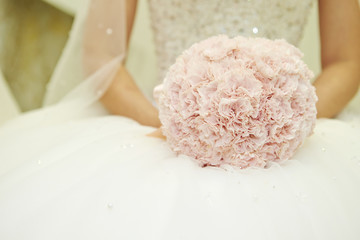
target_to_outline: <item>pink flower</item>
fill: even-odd
[[[218,166],[222,164],[229,164],[243,168],[251,166],[264,167],[269,161],[281,161],[289,159],[304,140],[308,136],[312,133],[316,118],[316,111],[315,104],[317,100],[314,87],[310,83],[313,74],[301,59],[302,53],[296,48],[283,40],[271,40],[259,38],[252,39],[241,37],[230,39],[226,36],[222,35],[207,39],[195,44],[183,53],[170,68],[162,85],[155,88],[154,95],[158,102],[163,131],[171,148],[176,152],[193,157],[203,165]]]

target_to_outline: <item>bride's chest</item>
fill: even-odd
[[[304,24],[313,0],[190,0],[149,0],[150,10],[153,27],[158,37],[162,38],[179,39],[186,37],[187,39],[201,36],[202,38],[222,33],[231,36],[239,35],[250,36],[258,36],[270,38],[286,38],[291,44],[297,44],[301,35],[301,31]]]

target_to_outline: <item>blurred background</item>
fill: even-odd
[[[74,19],[75,14],[85,0],[0,0],[0,124],[22,112],[42,107],[47,84],[51,79],[53,72],[67,42]],[[137,13],[127,59],[127,67],[146,96],[152,98],[152,88],[159,83],[157,75],[156,59],[147,0],[138,0]],[[302,40],[299,47],[305,53],[304,60],[317,75],[320,71],[320,54],[318,20],[317,5],[315,0]]]

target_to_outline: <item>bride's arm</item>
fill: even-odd
[[[158,112],[156,108],[150,103],[142,93],[134,82],[132,78],[124,66],[121,66],[114,79],[109,87],[107,91],[101,99],[101,101],[104,105],[111,113],[120,115],[128,117],[133,119],[137,121],[141,124],[156,127],[160,127],[161,123],[158,117]]]
[[[89,59],[86,64],[88,69],[87,70],[88,75],[92,73],[101,66],[119,55],[125,55],[128,41],[130,37],[135,15],[137,0],[125,0],[126,10],[124,10],[124,4],[119,0],[92,0],[87,19],[84,37],[84,45],[85,43],[84,54],[85,58]],[[142,93],[125,67],[124,60],[118,69],[109,87],[100,100],[110,113],[125,116],[133,119],[144,125],[159,127],[160,123],[157,110]],[[120,15],[125,13],[126,16]]]
[[[317,105],[318,113],[318,117],[335,117],[347,104],[356,93],[359,87],[360,81],[360,17],[359,6],[357,0],[345,0],[341,1],[335,0],[319,0],[320,29],[321,39],[321,57],[323,72],[316,80],[314,84],[319,98]]]

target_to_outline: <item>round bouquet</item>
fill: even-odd
[[[303,55],[300,50],[283,40],[271,40],[260,38],[250,38],[238,37],[231,39],[224,35],[220,35],[205,40],[192,46],[182,54],[170,68],[162,84],[155,88],[154,93],[159,106],[160,118],[162,125],[162,131],[171,147],[175,152],[193,157],[199,161],[203,166],[229,164],[243,168],[251,166],[265,167],[268,162],[288,160],[308,135],[312,133],[316,118],[316,109],[315,104],[317,100],[314,87],[310,83],[313,74],[301,59]]]

